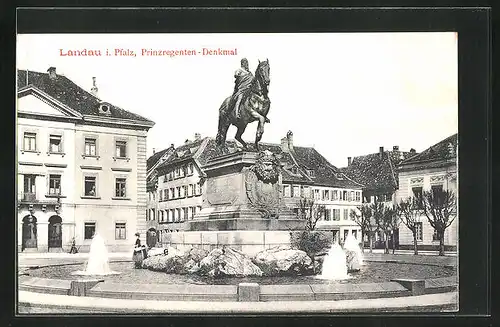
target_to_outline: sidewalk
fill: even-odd
[[[209,307],[206,302],[184,301],[161,301],[79,297],[62,295],[44,294],[19,291],[19,313],[96,313],[154,313],[175,314],[198,313],[223,313],[227,314],[238,313],[332,313],[358,312],[417,311],[458,311],[458,293],[454,292],[415,296],[379,299],[348,300],[330,301],[297,301],[263,302],[211,302]]]
[[[438,251],[430,251],[418,250],[418,255],[438,256]],[[401,254],[409,254],[413,255],[415,251],[411,250],[396,250],[394,255]],[[452,256],[456,257],[457,256],[457,252],[445,252],[445,256]],[[372,252],[375,253],[384,253],[384,249],[373,249]],[[363,253],[369,253],[369,248],[365,248]],[[389,249],[389,254],[392,254],[392,249]]]

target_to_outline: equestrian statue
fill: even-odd
[[[233,125],[237,127],[237,131],[235,138],[243,147],[246,151],[248,148],[246,142],[241,138],[248,124],[258,120],[258,124],[255,141],[255,148],[259,152],[259,143],[264,132],[264,124],[271,122],[267,117],[270,107],[270,100],[268,96],[268,89],[270,82],[270,71],[269,60],[264,61],[260,61],[254,75],[249,71],[247,58],[241,59],[241,67],[235,73],[235,88],[232,96],[225,99],[220,107],[219,112],[218,132],[216,139],[217,146],[220,148],[224,147],[229,126]]]

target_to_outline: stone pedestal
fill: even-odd
[[[279,166],[279,162],[271,152],[237,152],[217,157],[205,165],[206,179],[206,189],[203,195],[203,202],[202,209],[189,224],[189,231],[211,231],[258,230],[262,231],[277,230],[288,230],[303,229],[305,222],[296,218],[295,214],[284,205],[281,192],[282,186]]]

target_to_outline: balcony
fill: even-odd
[[[18,199],[23,202],[38,202],[37,198],[35,193],[29,192],[21,192],[19,195]]]

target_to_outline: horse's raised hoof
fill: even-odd
[[[265,121],[266,123],[270,123],[270,121],[266,116]]]

